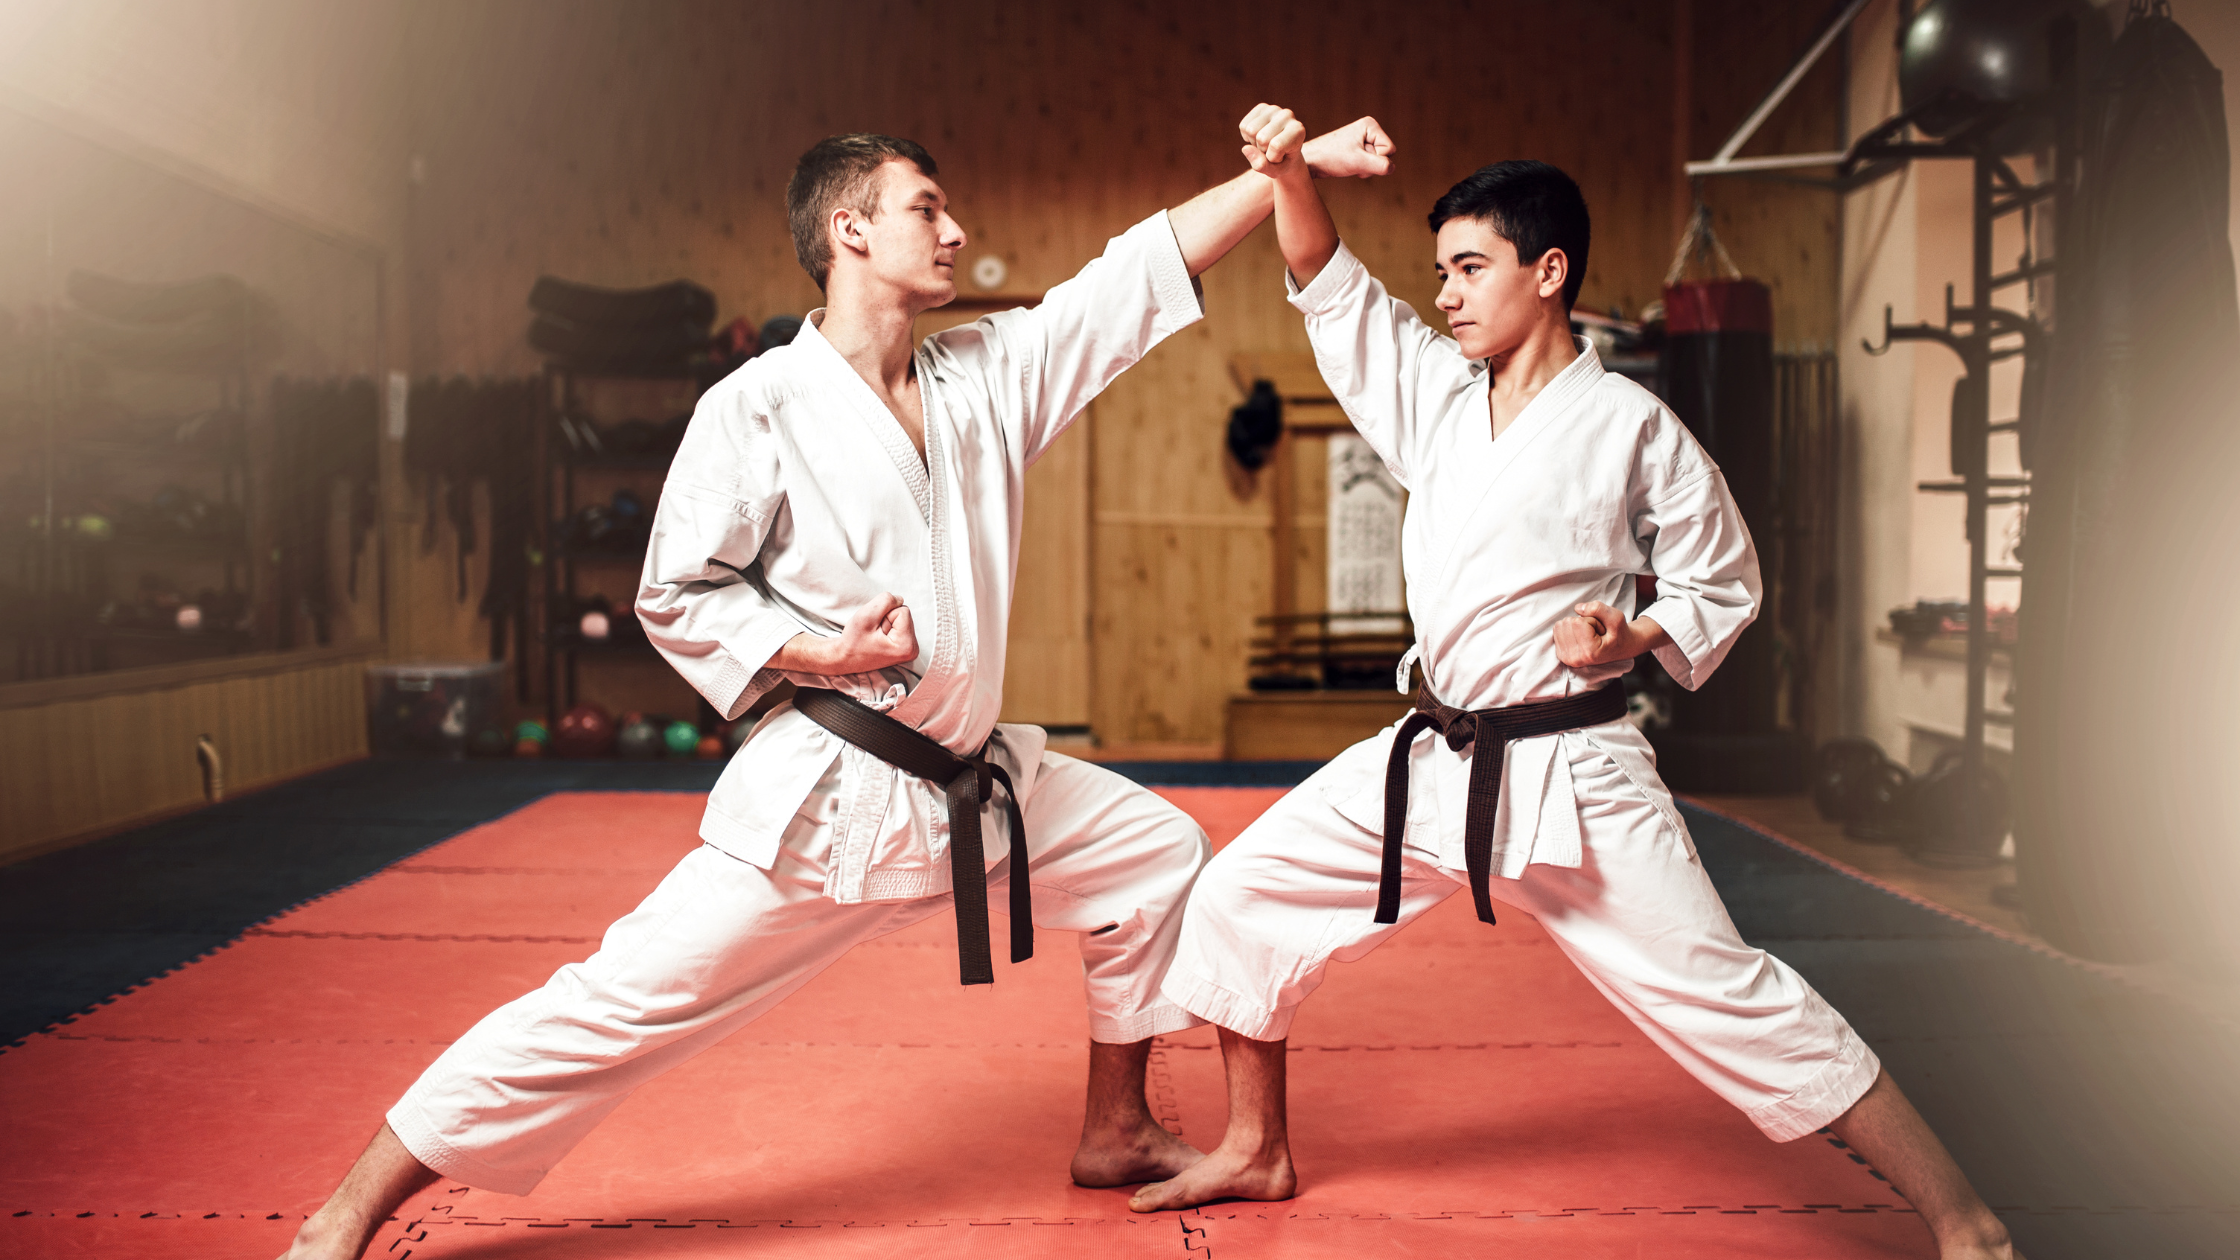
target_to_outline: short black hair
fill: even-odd
[[[1576,182],[1555,166],[1535,160],[1507,160],[1486,165],[1459,182],[1438,200],[1428,218],[1432,232],[1456,217],[1480,221],[1514,246],[1521,266],[1537,263],[1551,249],[1562,249],[1569,262],[1562,295],[1567,312],[1576,302],[1586,270],[1592,228],[1587,206]]]
[[[787,211],[797,259],[822,291],[834,260],[827,229],[832,211],[844,206],[868,217],[876,214],[879,191],[878,171],[888,160],[910,161],[928,178],[939,174],[931,155],[915,141],[870,133],[855,133],[825,138],[801,156],[787,187]]]

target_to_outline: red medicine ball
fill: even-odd
[[[596,758],[612,756],[617,728],[612,718],[603,707],[588,703],[575,706],[560,718],[552,737],[552,751],[558,756],[566,758]]]

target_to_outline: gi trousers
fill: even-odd
[[[1528,864],[1517,879],[1492,878],[1493,899],[1533,916],[1588,979],[1651,1040],[1778,1142],[1810,1134],[1844,1113],[1876,1079],[1880,1061],[1843,1019],[1786,963],[1743,942],[1688,842],[1646,792],[1603,753],[1599,766],[1572,764],[1584,857],[1578,868]],[[1209,863],[1192,894],[1165,992],[1176,1004],[1251,1039],[1283,1040],[1301,1003],[1320,986],[1331,961],[1356,961],[1468,883],[1466,872],[1448,867],[1409,828],[1398,923],[1375,923],[1382,835],[1341,814],[1331,802],[1355,798],[1368,783],[1382,779],[1389,734],[1356,745],[1281,800]],[[1462,811],[1458,802],[1444,814],[1459,829]]]
[[[838,782],[829,774],[789,825],[776,862],[764,871],[706,845],[687,855],[637,909],[611,926],[593,957],[561,967],[543,987],[492,1012],[443,1053],[388,1113],[388,1123],[408,1150],[431,1170],[477,1188],[523,1195],[638,1086],[708,1049],[779,1003],[859,943],[905,928],[951,907],[951,894],[901,901],[838,904],[825,891],[835,832],[827,805]],[[1047,752],[1023,812],[1029,837],[1036,927],[1080,934],[1092,1040],[1122,1044],[1199,1025],[1203,1021],[1160,997],[1160,984],[1175,949],[1183,904],[1211,849],[1198,824],[1162,798],[1101,767]],[[1000,912],[1012,865],[1006,857],[989,875],[989,901]],[[990,810],[986,826],[1002,835],[1001,810]]]

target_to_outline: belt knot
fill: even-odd
[[[1532,738],[1622,719],[1627,712],[1623,687],[1614,681],[1594,691],[1557,699],[1476,711],[1462,710],[1437,702],[1426,687],[1418,691],[1413,713],[1398,726],[1388,757],[1385,799],[1385,832],[1376,923],[1397,923],[1403,866],[1402,847],[1408,812],[1410,746],[1416,733],[1428,728],[1437,731],[1451,750],[1459,753],[1483,735],[1483,743],[1473,754],[1469,777],[1464,840],[1465,857],[1478,918],[1489,924],[1495,921],[1490,892],[1491,849],[1506,745],[1511,740]]]
[[[1430,697],[1427,688],[1418,692],[1415,708],[1428,718],[1434,730],[1438,732],[1452,751],[1459,752],[1474,742],[1477,734],[1477,722],[1472,712],[1439,703]]]

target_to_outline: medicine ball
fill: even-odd
[[[1932,0],[1915,15],[1901,40],[1899,82],[1902,103],[1923,133],[1945,138],[1998,107],[2030,104],[2053,86],[2049,38],[2055,17],[2067,14],[2075,19],[2078,81],[2087,78],[2109,41],[2105,23],[2084,0]],[[1995,129],[1988,146],[1998,153],[2018,153],[2038,146],[2044,139],[2043,116]]]
[[[569,758],[595,758],[608,756],[613,752],[616,733],[612,717],[602,706],[587,703],[575,706],[561,717],[553,734],[551,749],[558,756]]]
[[[649,760],[659,755],[664,746],[660,728],[641,717],[624,725],[618,733],[616,747],[618,755],[627,760]]]
[[[692,722],[676,721],[667,724],[663,731],[664,742],[668,755],[675,757],[690,757],[696,752],[700,739],[700,732]]]

